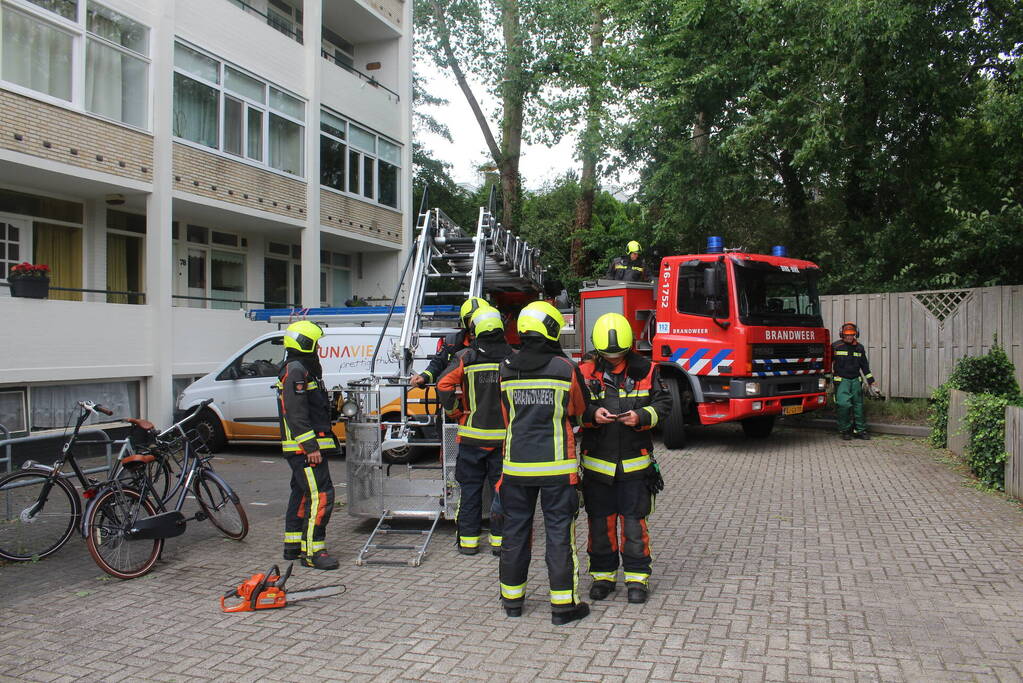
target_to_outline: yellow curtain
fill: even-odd
[[[114,234],[107,234],[107,275],[106,290],[123,291],[129,291],[128,272],[128,254],[129,242],[126,236]],[[128,303],[128,297],[124,294],[107,294],[107,303]]]
[[[82,250],[82,229],[35,222],[33,228],[33,262],[37,264],[47,264],[50,268],[50,286],[57,287],[82,288],[83,261]],[[82,301],[81,292],[51,291],[48,298],[59,300]]]

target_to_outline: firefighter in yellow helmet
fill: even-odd
[[[623,257],[616,257],[612,262],[606,275],[608,279],[624,281],[645,282],[649,280],[646,269],[643,263],[641,245],[634,240],[627,243],[627,255]]]
[[[589,570],[593,580],[589,594],[591,599],[602,600],[615,590],[619,563],[623,568],[629,603],[646,603],[652,565],[647,518],[653,506],[654,497],[663,485],[653,451],[651,429],[668,416],[671,408],[670,394],[661,382],[657,366],[647,358],[633,351],[633,330],[627,319],[618,313],[606,313],[595,321],[591,339],[596,358],[582,362],[580,368],[588,390],[588,405],[583,417],[582,456],[584,499],[589,523]]]
[[[500,388],[507,431],[504,444],[504,458],[498,491],[504,514],[504,530],[499,572],[502,601],[508,617],[522,616],[531,552],[532,527],[538,497],[542,509],[546,534],[546,552],[553,624],[561,626],[589,615],[589,605],[579,600],[577,589],[578,563],[575,550],[575,527],[579,504],[576,488],[578,481],[578,463],[570,418],[581,415],[586,407],[582,377],[577,366],[565,356],[558,341],[564,320],[560,312],[548,303],[538,301],[526,305],[518,315],[517,328],[523,345],[500,365]]]
[[[478,554],[482,523],[483,486],[485,482],[493,494],[501,472],[503,446],[506,433],[499,386],[500,365],[513,351],[507,342],[500,311],[488,306],[477,309],[470,322],[473,338],[471,346],[456,353],[453,361],[438,379],[437,386],[439,399],[449,418],[458,420],[458,455],[456,460],[455,477],[460,486],[460,498],[456,518],[459,552],[466,555]],[[490,513],[490,542],[492,554],[499,555],[502,542],[502,512],[498,495],[493,495]],[[462,398],[457,402],[456,393],[460,389]]]
[[[334,491],[326,455],[339,452],[339,445],[331,430],[331,415],[329,402],[322,378],[322,370],[317,353],[317,345],[324,331],[312,321],[299,321],[287,326],[283,342],[287,353],[276,383],[283,453],[291,469],[291,493],[285,518],[284,560],[300,559],[306,566],[325,570],[338,569],[339,561],[329,555],[325,547],[326,528],[334,505]]]
[[[426,384],[435,382],[451,362],[455,353],[469,346],[471,338],[470,319],[479,308],[491,306],[488,302],[478,297],[470,297],[461,305],[459,313],[460,330],[447,335],[442,339],[438,341],[436,353],[431,359],[426,369],[421,373],[412,375],[410,379],[410,385],[421,387]]]

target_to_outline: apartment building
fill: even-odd
[[[248,320],[244,312],[255,308],[340,306],[354,295],[372,301],[391,297],[411,234],[411,0],[0,0],[0,424],[17,433],[64,426],[74,401],[91,398],[123,415],[141,414],[161,423],[170,419],[175,392],[270,326]],[[47,300],[11,297],[4,283],[11,266],[24,260],[51,267],[51,291]]]

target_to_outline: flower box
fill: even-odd
[[[47,298],[50,284],[49,273],[49,267],[45,265],[35,265],[24,262],[11,267],[8,277],[8,283],[12,296],[19,297],[41,299]]]

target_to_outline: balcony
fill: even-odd
[[[244,0],[228,0],[233,4],[248,13],[263,20],[271,27],[299,43],[303,44],[303,33],[301,20],[302,16],[301,10],[290,6],[282,2],[274,3],[278,6],[272,9],[267,5],[266,12]],[[291,17],[285,16],[290,9]]]

